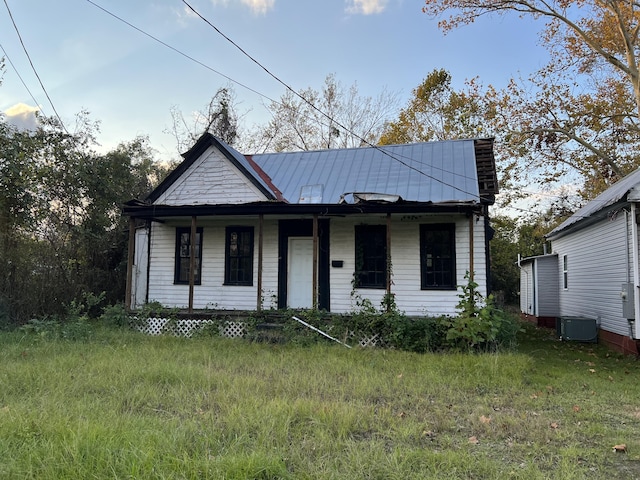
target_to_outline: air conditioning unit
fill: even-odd
[[[596,320],[591,318],[571,316],[564,316],[557,319],[556,327],[558,338],[564,341],[571,341],[596,343],[598,338],[598,332]]]

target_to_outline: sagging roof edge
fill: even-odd
[[[485,206],[477,203],[400,203],[319,204],[292,204],[277,202],[265,202],[236,205],[186,205],[182,206],[150,205],[134,202],[128,202],[123,209],[123,214],[135,218],[153,219],[160,217],[255,215],[263,214],[284,215],[310,214],[329,215],[345,215],[377,213],[404,213],[408,214],[427,213],[452,213],[469,214],[473,213],[481,215],[485,213]]]
[[[232,152],[230,147],[211,134],[207,132],[200,137],[192,148],[181,155],[184,159],[145,199],[149,202],[155,202],[162,194],[168,190],[171,185],[183,175],[186,171],[210,146],[214,146],[237,168],[242,172],[244,176],[248,179],[270,200],[277,200],[276,194],[265,187],[255,174],[247,169]],[[248,160],[243,157],[246,162]]]

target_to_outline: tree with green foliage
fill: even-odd
[[[96,123],[90,121],[85,111],[78,115],[73,135],[56,119],[39,117],[39,127],[34,131],[20,130],[0,121],[0,269],[4,274],[0,280],[0,311],[13,322],[23,322],[32,317],[60,313],[75,300],[90,294],[99,295],[107,302],[117,302],[123,299],[126,267],[127,227],[120,210],[123,203],[132,198],[144,196],[165,172],[153,159],[153,154],[145,138],[139,138],[104,154],[94,152]]]
[[[379,144],[384,145],[443,140],[449,140],[459,138],[473,138],[486,134],[486,129],[476,84],[472,81],[467,83],[468,92],[454,90],[451,84],[452,80],[450,73],[443,69],[436,69],[429,74],[418,87],[413,90],[413,94],[407,106],[400,111],[397,120],[388,123],[379,140]]]
[[[550,62],[525,80],[514,78],[504,90],[487,89],[480,98],[485,103],[484,114],[488,124],[496,134],[502,160],[502,186],[511,186],[512,192],[518,193],[518,187],[538,184],[542,189],[561,182],[576,182],[583,188],[580,192],[583,198],[590,199],[626,174],[640,166],[640,34],[640,3],[630,0],[425,0],[423,11],[434,18],[438,18],[440,27],[446,32],[488,15],[512,15],[515,22],[518,17],[538,20],[545,23],[539,39],[550,55]]]

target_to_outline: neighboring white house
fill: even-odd
[[[534,318],[539,326],[555,327],[556,319],[559,315],[559,294],[558,290],[559,280],[557,265],[557,255],[543,255],[525,258],[519,262],[520,270],[520,304],[521,312],[527,317]]]
[[[551,243],[553,255],[544,258],[546,262],[556,265],[554,271],[545,273],[537,271],[536,285],[557,284],[557,294],[546,292],[544,297],[538,289],[537,308],[556,311],[556,317],[583,317],[595,320],[600,329],[599,336],[601,341],[619,350],[638,354],[637,341],[640,337],[640,329],[634,320],[640,317],[640,270],[638,229],[640,197],[640,169],[622,179],[587,204],[546,236]],[[527,284],[528,263],[539,265],[543,257],[522,260],[521,286]],[[525,298],[531,291],[521,289],[521,309],[523,313],[536,315],[536,310],[529,310],[530,301]]]
[[[127,304],[133,309],[153,300],[169,307],[192,310],[251,310],[297,308],[317,308],[338,313],[353,311],[355,298],[369,298],[376,306],[392,295],[398,308],[410,315],[454,314],[458,300],[458,286],[466,282],[465,273],[472,272],[482,294],[488,294],[489,263],[488,246],[490,235],[488,208],[494,202],[497,186],[492,139],[461,140],[378,147],[264,154],[244,156],[214,136],[205,134],[184,157],[184,161],[144,200],[132,200],[125,205],[123,212],[131,218]]]

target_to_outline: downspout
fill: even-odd
[[[638,227],[636,219],[636,203],[631,201],[631,222],[632,244],[633,273],[634,291],[634,313],[635,321],[640,321],[640,271],[638,245]],[[637,326],[634,322],[632,339],[639,339]]]

